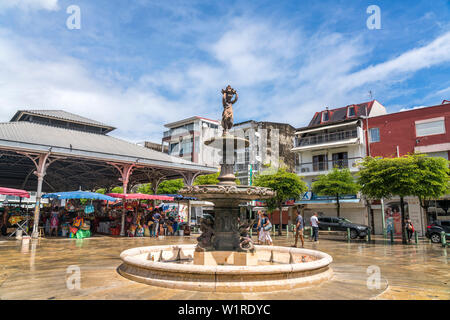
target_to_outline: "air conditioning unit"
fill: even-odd
[[[301,172],[309,172],[310,171],[309,168],[303,168],[302,167]]]

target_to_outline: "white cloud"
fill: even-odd
[[[0,3],[0,9],[17,8],[24,10],[35,10],[42,9],[51,11],[55,11],[59,9],[58,0],[2,0]]]
[[[392,80],[393,78],[403,74],[410,74],[422,69],[431,67],[446,62],[450,62],[450,32],[447,32],[434,40],[430,43],[424,46],[410,50],[388,61],[378,64],[374,66],[370,66],[360,71],[354,73],[346,77],[340,87],[343,90],[360,86],[372,82],[387,80]]]
[[[224,33],[213,33],[221,35],[214,41],[195,44],[206,58],[202,60],[180,56],[180,60],[156,70],[150,70],[125,89],[120,82],[122,76],[114,70],[101,70],[40,44],[35,40],[18,38],[12,33],[0,30],[0,118],[7,121],[18,108],[60,108],[105,122],[119,128],[118,135],[135,141],[148,140],[158,141],[161,137],[164,123],[195,115],[199,115],[217,119],[221,113],[220,89],[229,83],[238,90],[240,97],[235,109],[235,121],[255,119],[290,123],[295,126],[306,125],[315,112],[327,106],[336,107],[370,100],[366,91],[379,89],[389,93],[389,86],[400,77],[406,77],[421,69],[439,65],[450,60],[450,33],[444,34],[425,46],[407,51],[390,60],[358,70],[367,60],[373,48],[360,37],[348,37],[341,34],[320,32],[305,37],[298,29],[268,21],[242,19],[232,19],[223,27]],[[376,96],[382,103],[384,97]]]

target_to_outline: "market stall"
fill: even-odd
[[[43,195],[43,198],[47,198],[55,200],[61,200],[60,205],[64,205],[64,211],[63,220],[60,226],[61,235],[65,236],[69,235],[70,238],[83,238],[90,237],[93,230],[92,224],[98,222],[95,216],[95,207],[92,201],[96,200],[116,202],[116,199],[99,193],[82,191],[72,191],[70,192],[51,193]],[[51,221],[53,225],[53,219],[58,218],[59,212],[52,212]]]
[[[21,210],[20,206],[11,210],[3,208],[2,221],[0,221],[1,229],[1,234],[6,235],[9,233],[8,237],[11,237],[16,234],[20,238],[23,234],[28,235],[29,215],[27,210]],[[30,194],[25,190],[0,187],[0,195],[13,196],[23,198],[30,198]],[[8,225],[12,227],[8,231]]]
[[[106,195],[119,199],[123,201],[122,207],[126,213],[125,224],[125,229],[129,237],[139,236],[150,236],[149,221],[152,221],[151,216],[156,207],[156,201],[171,201],[175,200],[172,196],[144,194],[138,193],[129,194],[113,193],[109,193]],[[153,207],[150,207],[140,201],[153,201]]]

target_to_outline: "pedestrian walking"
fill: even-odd
[[[153,220],[155,228],[155,237],[157,237],[158,239],[160,232],[160,226],[161,214],[160,214],[158,209],[156,209],[156,211],[153,215]]]
[[[408,242],[411,242],[412,235],[414,234],[414,227],[411,220],[408,215],[405,223],[407,234]]]
[[[303,233],[304,227],[303,218],[300,211],[297,211],[296,226],[296,231],[295,242],[294,247],[297,247],[298,240],[299,236],[302,244],[302,248],[304,248],[304,240]]]
[[[54,207],[54,209],[51,213],[50,224],[50,230],[49,235],[52,236],[54,230],[55,232],[55,237],[58,236],[59,217],[58,207]]]
[[[270,231],[272,227],[272,225],[268,217],[267,213],[265,213],[262,215],[261,222],[261,227],[259,240],[264,244],[267,244],[272,245],[272,240],[270,236]]]
[[[314,212],[313,216],[311,218],[311,226],[313,230],[313,235],[311,241],[319,242],[318,241],[319,225],[318,216],[317,212]]]
[[[259,211],[257,213],[257,232],[258,244],[261,244],[260,237],[260,233],[262,226],[261,228],[262,213],[263,212]]]

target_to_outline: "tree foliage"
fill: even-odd
[[[137,193],[146,194],[154,194],[154,192],[152,187],[150,183],[145,183],[147,184],[141,184],[137,189]]]
[[[409,196],[416,196],[420,198],[438,198],[450,191],[449,176],[449,161],[443,158],[435,157],[427,157],[424,155],[414,154],[396,158],[377,158],[367,157],[362,162],[358,180],[361,185],[361,191],[367,196],[374,199],[391,198],[394,196],[404,197]]]
[[[449,162],[443,158],[427,157],[425,155],[413,154],[397,158],[377,158],[367,157],[362,162],[358,180],[361,185],[361,191],[369,198],[378,199],[396,196],[400,196],[402,219],[402,234],[403,242],[406,242],[405,218],[403,204],[403,198],[407,196],[418,196],[423,207],[423,202],[427,199],[436,199],[449,192],[450,188],[449,179]]]
[[[220,172],[217,172],[217,173],[205,175],[198,176],[195,180],[194,183],[194,185],[214,185],[219,183],[218,176],[219,178]],[[236,184],[240,185],[240,181],[237,179],[235,180]]]
[[[104,188],[99,188],[101,189],[97,189],[95,192],[97,193],[106,194],[106,189]]]
[[[292,198],[297,198],[308,190],[306,183],[296,174],[288,172],[283,168],[279,168],[276,172],[265,172],[255,175],[254,182],[255,186],[265,187],[273,189],[276,193],[275,197],[267,200],[268,209],[272,212],[274,209],[279,208],[280,212],[280,223],[279,234],[281,234],[281,226],[282,222],[281,218],[282,208],[282,204],[286,201]]]
[[[157,194],[177,194],[180,189],[184,187],[184,183],[182,179],[176,179],[174,180],[168,180],[162,181],[159,185],[157,190]]]
[[[337,208],[337,216],[340,217],[340,207],[339,196],[344,195],[348,195],[355,194],[359,191],[360,187],[348,169],[343,169],[333,168],[333,170],[328,173],[323,175],[319,175],[317,181],[312,183],[312,191],[319,195],[329,196],[333,196],[336,198]]]
[[[111,193],[118,193],[122,194],[123,192],[123,187],[115,187],[111,189]]]

